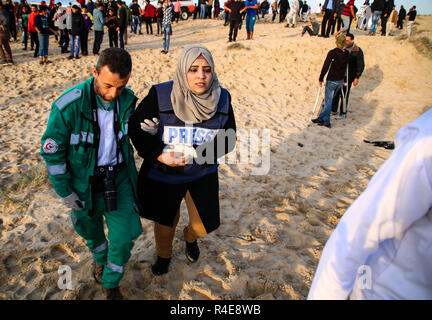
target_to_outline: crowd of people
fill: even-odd
[[[376,35],[378,25],[381,20],[381,36],[393,35],[395,29],[403,29],[404,22],[408,17],[407,32],[410,37],[417,13],[415,5],[407,12],[402,5],[397,12],[394,0],[374,0],[371,6],[367,0],[358,9],[354,0],[327,0],[319,6],[323,18],[320,25],[306,0],[276,0],[270,4],[268,0],[227,0],[221,9],[219,1],[207,0],[200,0],[191,8],[182,6],[179,0],[158,0],[156,7],[147,0],[135,0],[128,6],[120,0],[111,0],[95,2],[82,0],[65,6],[52,0],[48,4],[43,0],[40,5],[29,5],[26,0],[15,3],[10,0],[0,0],[0,53],[4,65],[12,65],[13,61],[10,41],[22,41],[24,50],[32,50],[34,57],[40,57],[40,65],[52,63],[48,59],[50,35],[55,37],[55,41],[61,48],[61,54],[69,53],[69,59],[78,59],[89,54],[88,49],[89,35],[93,32],[93,55],[98,55],[104,36],[104,30],[107,29],[109,46],[124,48],[127,43],[129,26],[131,33],[142,35],[142,23],[146,25],[146,34],[153,35],[153,24],[156,23],[156,36],[163,36],[162,53],[168,54],[173,21],[178,23],[182,13],[197,19],[224,19],[224,26],[229,25],[228,42],[235,41],[244,21],[246,26],[246,40],[253,40],[254,26],[257,20],[264,19],[267,14],[272,13],[271,21],[274,22],[278,14],[280,23],[286,23],[285,27],[295,28],[299,22],[303,23],[301,35],[306,34],[327,38],[341,30],[349,34],[353,20],[357,30],[368,30],[368,34],[372,36]],[[21,31],[21,39],[17,38]]]

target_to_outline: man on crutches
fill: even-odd
[[[349,53],[349,60],[347,74],[347,82],[340,91],[336,92],[336,93],[333,99],[332,111],[336,114],[339,110],[339,114],[336,117],[336,119],[342,119],[346,118],[348,109],[349,98],[351,87],[352,85],[357,86],[360,78],[364,70],[365,65],[364,60],[364,55],[362,49],[354,43],[354,35],[347,33],[346,36],[345,48]],[[343,102],[340,102],[341,98]],[[341,106],[339,109],[339,105]]]

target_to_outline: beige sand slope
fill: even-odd
[[[220,21],[196,21],[175,24],[169,55],[160,55],[162,38],[148,35],[131,37],[127,48],[132,54],[134,65],[130,86],[142,100],[152,84],[172,79],[179,53],[184,46],[199,43],[208,47],[213,54],[220,82],[231,92],[238,129],[269,129],[271,133],[271,168],[267,175],[251,176],[252,165],[220,165],[221,227],[205,239],[200,240],[201,258],[195,265],[187,263],[181,231],[187,220],[184,206],[174,245],[174,254],[169,274],[159,277],[153,277],[149,268],[155,257],[152,224],[142,219],[144,232],[137,240],[122,283],[124,293],[128,299],[304,299],[307,295],[323,246],[343,213],[365,188],[373,175],[392,152],[362,143],[363,139],[391,141],[400,127],[412,121],[432,106],[432,61],[419,54],[410,42],[393,38],[358,36],[356,40],[366,55],[366,69],[358,87],[353,89],[348,120],[333,121],[332,130],[316,126],[306,127],[318,88],[318,76],[327,51],[333,47],[333,39],[299,37],[300,29],[284,28],[281,24],[257,23],[254,41],[245,41],[245,29],[240,30],[239,40],[240,48],[228,50],[227,29]],[[103,299],[100,288],[91,277],[91,254],[73,230],[68,211],[61,203],[51,187],[47,185],[36,190],[29,187],[7,196],[13,200],[2,206],[0,232],[0,299]],[[12,44],[16,66],[0,69],[0,178],[3,189],[17,177],[40,165],[40,138],[46,126],[51,103],[67,88],[88,78],[96,58],[88,56],[78,61],[68,61],[59,54],[59,48],[51,42],[53,66],[43,67],[17,44]],[[60,290],[57,286],[59,265],[68,265],[72,268],[73,290]],[[422,18],[418,21],[430,27],[430,19]]]

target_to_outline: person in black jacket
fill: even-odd
[[[312,120],[312,122],[324,127],[331,128],[330,119],[332,108],[332,103],[335,92],[342,88],[345,75],[348,63],[349,55],[344,49],[346,42],[345,33],[341,32],[336,35],[336,48],[329,51],[323,65],[319,79],[319,84],[321,88],[325,76],[328,72],[325,88],[324,106],[318,118]]]
[[[381,16],[381,35],[384,36],[386,35],[386,28],[388,19],[393,9],[394,5],[394,0],[386,0],[385,3],[384,10]]]
[[[107,22],[106,25],[108,29],[109,39],[109,47],[114,47],[112,46],[118,47],[118,26],[119,26],[117,17],[114,13],[113,9],[109,9],[107,18]]]
[[[329,38],[330,32],[333,25],[334,24],[337,17],[339,11],[340,3],[338,0],[333,0],[330,4],[330,0],[325,0],[324,5],[323,3],[322,10],[323,18],[321,26],[321,37]]]
[[[374,36],[376,35],[377,25],[378,27],[378,22],[385,9],[385,4],[386,6],[385,0],[374,0],[374,1],[371,6],[371,10],[373,15],[372,20],[372,26],[369,32],[369,35]]]
[[[73,59],[74,57],[74,52],[75,54],[75,58],[79,60],[80,44],[80,37],[85,27],[84,19],[81,13],[81,11],[78,5],[73,5],[72,8],[72,12],[71,16],[72,26],[70,37],[70,41],[71,45],[70,55],[67,59]]]
[[[347,86],[343,86],[342,90],[345,96],[345,101],[342,101],[343,97],[341,90],[338,90],[335,94],[333,101],[332,111],[336,113],[340,105],[339,116],[336,117],[336,119],[341,119],[346,117],[348,103],[349,101],[350,90],[352,85],[357,86],[360,78],[363,72],[365,67],[364,56],[362,49],[355,44],[354,39],[354,35],[350,33],[346,33],[346,39],[345,50],[347,50],[349,54],[348,67],[347,81]]]
[[[123,7],[123,2],[121,1],[117,1],[118,10],[119,24],[119,28],[120,48],[123,49],[124,49],[124,34],[127,27],[127,14],[126,9],[127,8]]]
[[[280,0],[279,3],[279,8],[280,14],[279,19],[279,23],[282,23],[285,19],[287,15],[287,13],[290,8],[290,6],[288,0]]]
[[[154,229],[157,258],[156,262],[152,267],[153,274],[158,276],[167,273],[172,255],[172,244],[180,214],[181,201],[185,198],[189,216],[189,223],[183,231],[185,241],[186,257],[191,262],[196,262],[200,254],[197,239],[205,236],[219,227],[220,221],[218,170],[217,159],[234,150],[236,137],[236,127],[230,93],[219,84],[214,68],[214,63],[210,52],[202,46],[189,46],[182,51],[173,80],[153,86],[129,119],[129,135],[140,157],[145,158],[138,177],[138,198],[143,207],[142,216],[155,222]]]
[[[400,7],[399,15],[398,13],[397,29],[398,28],[402,30],[403,28],[403,21],[405,20],[406,16],[406,11],[402,4]]]

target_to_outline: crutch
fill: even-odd
[[[309,122],[309,126],[310,124],[310,123],[312,119],[312,118],[315,113],[319,98],[321,94],[321,90],[322,88],[320,85],[318,92],[314,106],[308,122]]]

